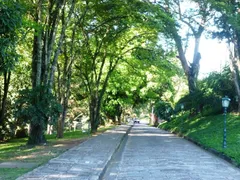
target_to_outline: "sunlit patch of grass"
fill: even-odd
[[[240,117],[235,114],[227,114],[227,148],[225,149],[222,148],[223,136],[223,122],[224,116],[222,115],[210,116],[206,117],[186,118],[183,120],[183,124],[181,124],[181,117],[174,119],[170,122],[160,125],[160,128],[162,128],[173,132],[182,134],[189,137],[195,141],[203,145],[204,147],[214,149],[225,154],[233,159],[240,165],[240,153],[239,149],[240,145]],[[183,130],[181,131],[181,125]]]
[[[99,127],[97,132],[101,133],[111,129],[115,127],[117,127],[115,126],[117,125],[109,124],[105,126],[101,126]]]

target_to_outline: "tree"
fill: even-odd
[[[155,6],[158,6],[166,13],[166,19],[165,23],[166,27],[166,32],[167,36],[173,39],[178,52],[178,57],[180,61],[188,81],[189,93],[191,93],[197,90],[197,79],[199,71],[199,64],[201,59],[201,55],[199,51],[200,40],[203,33],[207,25],[209,20],[212,16],[212,13],[210,5],[208,1],[200,0],[193,0],[188,2],[181,0],[174,0],[170,1],[157,2],[159,3]],[[187,50],[189,38],[194,38],[195,43],[194,48],[192,62],[187,59],[185,54]],[[190,6],[186,9],[185,6]],[[186,34],[186,36],[183,35]]]
[[[81,54],[79,56],[77,64],[78,71],[79,76],[84,84],[89,94],[89,109],[92,132],[96,131],[99,123],[99,116],[102,100],[107,87],[108,82],[112,74],[121,60],[122,61],[128,56],[130,56],[134,49],[147,41],[157,37],[157,32],[153,29],[147,28],[148,23],[145,18],[145,14],[139,15],[139,8],[147,12],[145,8],[149,8],[149,4],[144,2],[136,1],[131,2],[125,1],[108,1],[100,2],[93,1],[94,3],[89,2],[85,4],[88,11],[84,22],[80,27],[83,39],[79,46]]]
[[[214,18],[214,21],[218,28],[218,30],[213,33],[213,37],[218,38],[222,40],[225,39],[227,42],[229,47],[230,59],[230,69],[232,74],[232,78],[234,83],[235,88],[235,92],[240,100],[240,87],[239,81],[240,79],[239,75],[240,63],[239,64],[240,56],[240,50],[239,52],[240,44],[240,34],[239,17],[240,17],[239,13],[239,9],[240,5],[238,1],[234,0],[229,0],[225,1],[219,0],[221,1],[211,1],[212,5],[212,7],[220,14]],[[240,112],[240,101],[238,103],[238,112]]]
[[[121,119],[122,114],[130,109],[135,109],[139,108],[142,104],[148,104],[150,100],[158,101],[162,99],[170,101],[171,97],[165,97],[165,93],[174,91],[173,86],[171,82],[172,77],[176,74],[178,69],[172,60],[174,54],[166,52],[154,43],[150,43],[144,47],[136,48],[132,56],[124,61],[119,63],[116,69],[113,73],[110,80],[104,97],[104,101],[102,107],[103,111],[108,117],[121,123]]]
[[[0,83],[1,81],[0,90],[0,130],[5,127],[4,122],[6,119],[6,105],[9,88],[11,76],[11,72],[14,68],[14,67],[19,55],[16,52],[17,43],[19,39],[19,35],[18,33],[19,29],[22,25],[22,21],[24,10],[23,5],[20,3],[13,0],[8,0],[10,1],[1,1],[0,4],[0,50]],[[3,138],[2,133],[0,133],[0,140],[4,139]]]
[[[76,30],[77,32],[77,26],[82,23],[84,12],[81,17],[75,17],[75,15],[73,15],[73,19],[69,26],[71,27],[64,33],[63,51],[63,55],[57,65],[57,84],[55,89],[56,89],[58,100],[61,104],[63,109],[60,117],[58,120],[57,137],[59,138],[63,138],[64,126],[65,120],[67,115],[68,107],[68,103],[70,95],[70,91],[72,78],[72,73],[75,62],[75,58],[76,54],[75,49],[75,44],[76,46],[78,40]]]
[[[58,61],[61,50],[63,43],[64,35],[71,17],[74,10],[76,1],[75,0],[69,1],[52,1],[38,0],[32,7],[32,19],[28,19],[33,21],[34,25],[33,43],[32,62],[32,90],[29,91],[34,94],[38,92],[39,94],[35,96],[35,100],[29,99],[31,106],[36,107],[34,108],[40,115],[42,110],[37,106],[45,102],[51,113],[52,109],[54,111],[52,104],[58,101],[51,101],[52,103],[48,103],[48,101],[45,101],[47,97],[52,97],[53,91],[53,84]],[[51,116],[43,116],[44,120],[40,118],[41,119],[35,119],[36,116],[27,116],[32,119],[30,121],[30,132],[28,144],[40,144],[46,142],[44,135],[44,131],[47,123],[52,121]]]

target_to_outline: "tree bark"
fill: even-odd
[[[11,73],[10,71],[8,72],[4,72],[4,85],[3,89],[4,87],[3,97],[1,101],[0,117],[0,126],[4,127],[5,126],[4,124],[5,120],[6,116],[5,118],[6,110],[6,106],[7,98],[9,87],[11,77]],[[0,140],[3,140],[4,138],[3,134],[0,133]]]
[[[33,45],[32,67],[32,89],[41,86],[42,72],[42,34],[43,32],[41,28],[39,30],[35,30]],[[38,144],[45,143],[46,141],[44,135],[44,125],[40,124],[39,125],[35,125],[31,119],[30,128],[30,132],[28,142],[28,144]],[[39,25],[43,24],[42,23],[42,13],[43,9],[42,8],[43,4],[43,0],[39,0],[36,13],[35,22]],[[35,103],[37,104],[39,100],[40,96],[40,93],[35,99]]]
[[[1,106],[0,117],[0,124],[1,126],[4,122],[5,116],[6,105],[8,92],[10,81],[11,76],[11,72],[4,72],[4,88],[3,97],[1,102],[2,102]]]
[[[38,86],[41,85],[41,80],[42,62],[42,31],[40,28],[39,30],[35,30],[35,32],[33,44],[33,48],[32,67],[32,86],[33,88]],[[35,21],[37,24],[41,25],[42,21],[42,8],[43,0],[39,0],[38,5]]]
[[[208,14],[208,10],[207,10],[204,2],[195,2],[198,4],[199,8],[199,13],[201,10],[201,20],[201,24],[197,23],[194,24],[195,20],[194,21],[194,16],[188,15],[190,16],[186,17],[187,15],[182,13],[181,7],[181,3],[180,1],[176,1],[176,5],[178,6],[178,10],[179,20],[180,21],[188,27],[193,35],[195,40],[194,54],[193,56],[192,63],[188,63],[185,54],[186,49],[184,50],[183,46],[182,39],[179,33],[176,25],[177,23],[175,22],[171,23],[168,27],[167,31],[169,31],[172,36],[177,48],[178,52],[178,58],[180,59],[185,75],[186,76],[188,81],[189,93],[194,93],[197,89],[197,79],[199,71],[200,65],[201,56],[199,52],[200,39],[204,30],[204,24],[206,23]],[[169,5],[170,7],[169,1],[165,1],[166,4],[168,8],[165,8],[166,12],[168,13],[171,18],[172,16],[172,12],[170,12],[170,10]]]
[[[68,109],[68,102],[70,94],[71,81],[72,75],[72,67],[75,59],[73,50],[75,46],[74,45],[75,36],[76,30],[76,23],[72,31],[71,41],[71,45],[69,53],[68,53],[67,49],[67,45],[65,41],[64,48],[64,64],[62,78],[60,78],[60,66],[58,69],[58,96],[59,102],[61,102],[63,110],[61,115],[58,121],[57,133],[57,137],[59,138],[63,138],[64,134],[64,129],[65,121]]]
[[[193,61],[194,62],[189,65],[188,65],[186,57],[183,49],[181,37],[176,33],[178,32],[173,32],[173,36],[174,40],[175,41],[179,56],[178,57],[181,62],[185,75],[187,78],[188,83],[189,93],[192,93],[196,91],[197,87],[197,83],[196,83],[199,71],[199,67],[200,67],[199,63],[201,58],[200,54],[198,51],[198,47],[195,46],[199,46],[199,41],[195,41],[196,44],[195,45],[194,56]],[[177,31],[177,29],[173,30],[176,31]]]
[[[31,145],[36,144],[42,144],[46,143],[46,139],[44,135],[44,130],[45,130],[43,126],[41,125],[36,125],[32,123],[30,123],[30,133],[29,138],[27,144]]]
[[[67,113],[68,109],[68,99],[70,95],[70,80],[72,79],[68,79],[68,83],[69,82],[66,88],[66,92],[64,92],[62,105],[63,109],[63,110],[60,117],[58,121],[57,133],[57,137],[59,138],[63,138],[64,134],[63,135],[64,130],[64,126]]]
[[[234,44],[233,47],[234,45],[233,49],[234,49],[232,52],[229,45],[230,59],[230,68],[234,84],[235,89],[238,99],[238,113],[240,113],[240,87],[239,78],[240,80],[239,76],[238,61],[237,59],[239,59],[239,56],[237,52],[238,52],[237,48]]]
[[[93,133],[95,133],[97,130],[99,123],[99,112],[100,108],[98,107],[99,101],[98,103],[99,99],[98,101],[98,95],[93,95],[90,100],[89,107],[90,115],[91,131]]]
[[[53,60],[50,71],[49,82],[49,86],[50,90],[52,89],[53,85],[54,74],[57,68],[58,57],[59,57],[63,43],[65,32],[67,28],[68,23],[69,25],[70,19],[71,17],[75,7],[75,0],[72,0],[72,3],[67,17],[65,20],[65,12],[63,9],[62,16],[62,27],[60,36],[58,41],[57,48],[54,54]],[[65,5],[64,6],[65,8]]]

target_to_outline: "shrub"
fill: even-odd
[[[48,88],[42,86],[31,89],[26,89],[20,92],[19,98],[16,102],[16,108],[15,115],[20,125],[21,124],[27,123],[31,124],[31,129],[34,135],[32,136],[30,132],[30,134],[29,141],[33,141],[34,142],[29,142],[29,144],[35,144],[34,139],[35,138],[39,138],[39,141],[43,141],[44,136],[43,134],[46,129],[47,124],[54,124],[57,120],[59,116],[62,109],[60,104],[57,101],[53,94],[48,91]]]

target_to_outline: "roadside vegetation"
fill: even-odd
[[[48,159],[65,150],[55,143],[71,142],[73,138],[68,137],[68,130],[87,126],[91,133],[96,133],[102,125],[109,123],[116,124],[124,123],[133,118],[144,114],[151,117],[151,125],[157,125],[159,119],[167,119],[166,127],[176,132],[180,129],[179,119],[182,113],[181,108],[184,103],[183,133],[210,147],[221,151],[221,148],[210,146],[215,140],[207,139],[205,132],[211,131],[212,124],[219,122],[207,118],[219,119],[222,112],[221,103],[221,98],[227,95],[231,100],[229,111],[240,113],[240,62],[240,34],[239,11],[240,5],[239,1],[213,0],[170,0],[166,1],[156,0],[103,0],[71,0],[67,1],[47,0],[9,0],[0,2],[0,146],[0,161],[14,160],[18,157],[33,157],[38,158],[37,154],[46,149],[46,159]],[[201,56],[200,39],[205,36],[210,39],[217,39],[228,46],[229,64],[222,66],[220,72],[214,72],[208,75],[205,79],[199,80]],[[48,160],[27,158],[25,161],[38,161],[40,164]],[[231,150],[227,147],[223,152],[232,157]],[[17,171],[6,173],[7,169],[1,169],[4,175],[17,172]],[[85,134],[76,134],[77,137],[85,138]],[[237,116],[231,115],[234,122]],[[230,128],[228,138],[232,137]],[[201,131],[201,135],[193,134]],[[59,148],[52,151],[51,147]],[[194,56],[188,58],[189,53]],[[54,133],[54,136],[48,135]]]

